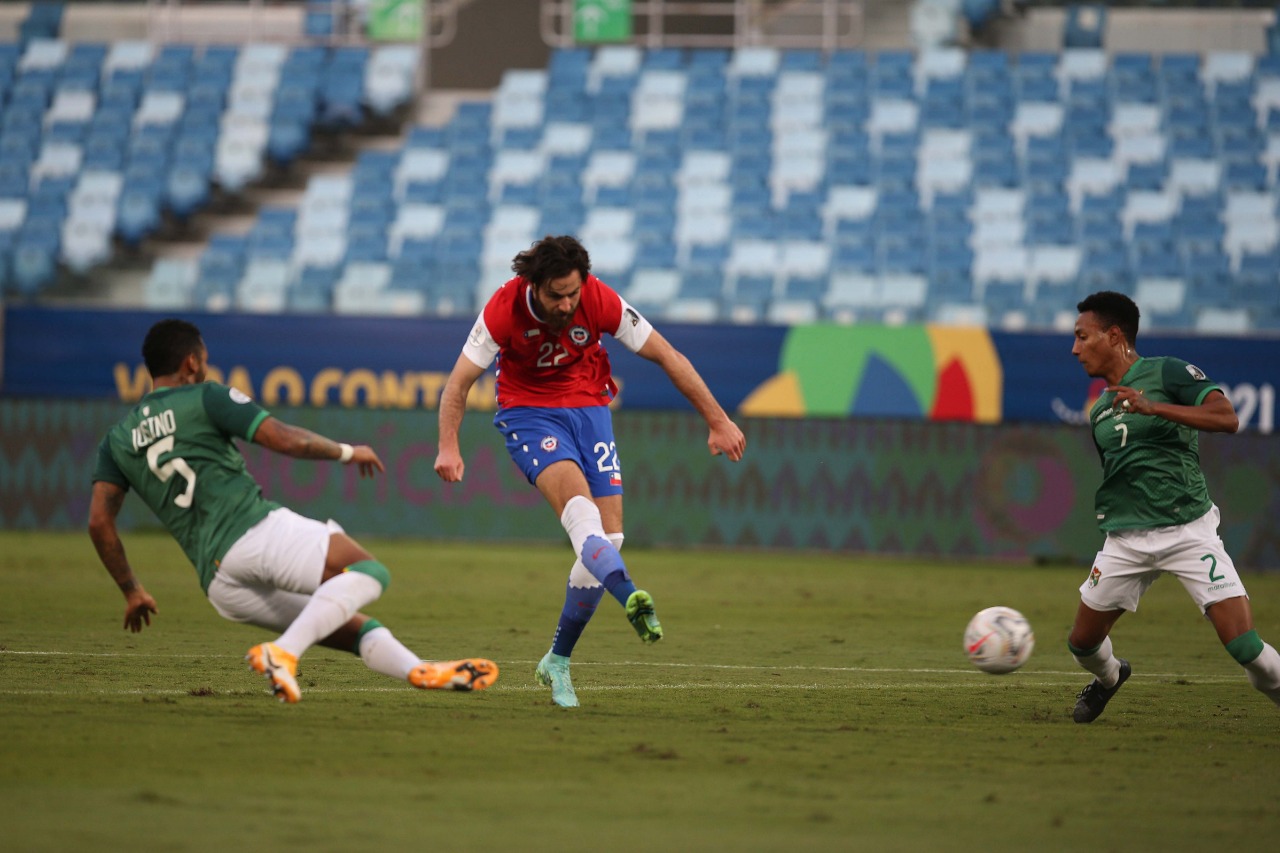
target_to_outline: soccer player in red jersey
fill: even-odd
[[[434,469],[445,482],[460,482],[465,468],[457,436],[470,388],[496,358],[498,410],[493,422],[504,436],[509,454],[531,483],[543,494],[568,534],[576,559],[569,576],[564,607],[550,649],[534,673],[541,684],[551,687],[553,702],[566,708],[579,705],[569,674],[569,656],[606,590],[618,600],[643,642],[656,642],[664,636],[650,595],[633,584],[619,552],[623,539],[622,480],[608,406],[618,392],[601,336],[608,333],[633,352],[657,364],[708,423],[710,453],[739,461],[747,445],[743,433],[728,416],[691,363],[617,293],[590,273],[590,255],[578,240],[569,236],[547,236],[516,256],[511,267],[516,274],[491,297],[475,323],[442,393],[439,412],[439,450]]]

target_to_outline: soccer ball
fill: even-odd
[[[1034,634],[1028,620],[1016,610],[1003,606],[993,606],[980,611],[969,622],[964,635],[964,649],[971,663],[983,672],[1001,674],[1015,671],[1027,661],[1034,647]]]

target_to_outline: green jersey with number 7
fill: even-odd
[[[1162,418],[1113,408],[1114,392],[1104,392],[1091,408],[1090,417],[1094,440],[1103,465],[1103,480],[1096,493],[1095,506],[1099,528],[1104,531],[1154,528],[1184,524],[1205,514],[1212,505],[1199,463],[1197,430]],[[1222,389],[1195,366],[1171,357],[1139,358],[1127,371],[1119,384],[1133,388],[1154,402],[1198,406],[1211,391]]]

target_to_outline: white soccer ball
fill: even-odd
[[[1003,606],[993,606],[980,611],[969,622],[964,635],[964,649],[971,663],[985,673],[1002,674],[1015,671],[1027,661],[1034,647],[1034,633],[1028,620],[1016,610]]]

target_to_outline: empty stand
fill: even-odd
[[[156,285],[157,300],[188,293],[198,306],[239,305],[251,309],[471,313],[509,274],[510,257],[547,232],[581,235],[600,275],[655,318],[695,322],[937,322],[1032,328],[1070,325],[1078,299],[1095,289],[1114,288],[1138,295],[1146,327],[1233,333],[1276,329],[1280,118],[1280,61],[1241,54],[1107,54],[1092,46],[1047,53],[958,52],[657,51],[615,46],[555,51],[546,69],[509,71],[488,102],[464,103],[446,127],[413,129],[400,151],[366,152],[346,180],[314,179],[290,224],[281,219],[244,244],[212,242],[190,281]],[[310,127],[343,124],[357,105],[404,91],[405,57],[343,52],[266,51],[251,59],[222,52],[140,56],[120,49],[91,102],[38,82],[40,74],[71,62],[66,46],[33,42],[23,54],[10,54],[6,117],[39,114],[48,128],[88,124],[83,143],[70,133],[23,134],[19,117],[0,131],[0,201],[0,225],[12,245],[32,243],[23,260],[23,282],[39,274],[48,246],[64,253],[67,234],[41,226],[57,216],[61,183],[113,161],[109,139],[130,139],[114,229],[122,237],[144,233],[155,214],[142,187],[154,187],[164,211],[196,210],[210,185],[252,181],[260,156],[288,158]],[[127,75],[162,63],[187,87],[132,85]],[[364,61],[368,70],[358,93],[337,72]],[[235,82],[248,63],[275,87]],[[154,175],[145,163],[171,164]]]
[[[0,278],[6,294],[37,295],[55,279],[59,266],[82,274],[112,259],[117,241],[136,246],[159,228],[168,216],[180,221],[203,209],[215,191],[236,194],[263,176],[271,164],[287,165],[305,152],[314,133],[324,128],[356,125],[370,115],[388,114],[412,99],[417,48],[391,45],[369,49],[263,44],[195,46],[134,41],[75,45],[57,37],[61,4],[35,4],[21,43],[0,44],[0,207],[8,211]],[[200,285],[184,290],[194,299],[205,293],[219,302],[227,295],[224,281],[205,285],[201,274]],[[257,299],[257,310],[283,310],[284,302]],[[179,290],[162,288],[161,302],[169,306]]]

